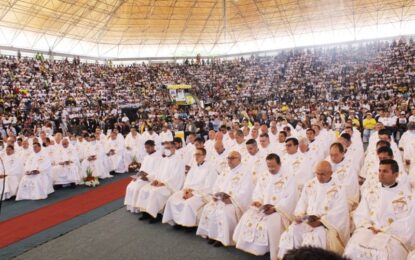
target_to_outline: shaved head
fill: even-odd
[[[331,179],[332,173],[332,169],[331,164],[327,161],[325,160],[318,162],[315,168],[315,173],[317,178],[320,183],[326,183],[330,181]]]

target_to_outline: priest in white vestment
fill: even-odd
[[[131,182],[127,185],[125,198],[124,201],[127,211],[135,213],[139,211],[136,205],[140,189],[154,179],[156,172],[159,168],[162,157],[160,152],[156,151],[155,146],[155,142],[152,140],[147,140],[144,145],[147,155],[145,156],[140,168],[136,175],[132,176]]]
[[[226,245],[224,246],[234,245],[232,238],[234,230],[243,212],[247,210],[250,204],[251,199],[254,186],[252,179],[252,173],[241,164],[241,153],[233,151],[228,154],[228,163],[229,167],[226,171],[221,173],[216,181],[213,190],[213,196],[209,203],[204,207],[196,234],[206,238],[215,246]]]
[[[105,146],[105,152],[107,157],[106,160],[108,160],[109,171],[112,172],[119,173],[123,173],[127,170],[124,164],[124,146],[123,142],[119,141],[117,138],[117,134],[114,130],[113,132],[112,130],[109,141],[108,139]]]
[[[415,200],[411,192],[406,185],[401,185],[397,180],[399,172],[399,167],[396,161],[392,160],[381,160],[379,168],[379,184],[370,188],[364,192],[360,203],[354,214],[354,220],[356,229],[347,246],[344,254],[354,260],[373,259],[406,259],[410,250],[414,248],[415,243],[414,239],[415,229]]]
[[[187,175],[182,190],[175,192],[168,200],[163,215],[163,223],[168,223],[172,225],[177,224],[186,227],[196,227],[199,221],[202,207],[209,201],[213,186],[217,178],[218,173],[210,162],[206,161],[206,150],[203,148],[196,148],[195,155],[195,163],[191,168]]]
[[[83,176],[80,171],[80,167],[79,160],[77,153],[75,149],[69,146],[69,142],[66,138],[61,141],[61,145],[59,145],[62,149],[56,149],[53,158],[54,163],[52,166],[52,171],[53,181],[55,185],[63,185],[72,183],[76,184],[80,183]]]
[[[135,127],[132,127],[130,131],[127,135],[125,139],[124,149],[125,147],[124,159],[125,169],[128,169],[128,167],[134,160],[139,163],[143,163],[142,162],[144,156],[145,155],[141,153],[140,144],[141,146],[141,137],[139,133],[137,131]]]
[[[14,147],[12,145],[8,145],[5,150],[5,152],[1,155],[0,178],[0,190],[4,193],[2,198],[3,200],[8,199],[16,195],[19,184],[21,179],[23,175],[23,170],[24,162],[20,156],[14,151]]]
[[[333,173],[333,178],[339,185],[343,186],[347,196],[350,211],[354,210],[357,206],[359,201],[359,188],[358,177],[355,169],[352,165],[353,162],[346,160],[345,155],[345,149],[341,143],[333,143],[330,147],[330,154],[327,160],[330,162]]]
[[[34,143],[33,146],[34,153],[30,155],[25,164],[24,169],[25,174],[22,178],[19,185],[18,190],[16,197],[16,200],[33,200],[46,199],[53,189],[52,183],[49,182],[49,177],[51,174],[51,163],[48,157],[43,152],[40,143]]]
[[[261,153],[258,147],[256,140],[252,139],[249,139],[246,143],[247,154],[242,159],[242,163],[248,171],[252,172],[254,184],[255,185],[257,178],[261,178],[260,174],[264,173],[264,169],[266,169],[266,161],[265,159],[267,155]]]
[[[293,213],[298,197],[295,176],[282,172],[281,162],[279,156],[275,154],[269,154],[266,159],[267,168],[264,174],[265,178],[258,180],[253,193],[251,207],[244,213],[235,230],[233,237],[237,248],[255,255],[263,255],[270,251],[271,259],[277,259],[278,247],[281,234],[289,225],[293,217]]]
[[[316,177],[306,183],[304,187],[294,213],[295,217],[293,222],[286,231],[282,234],[280,242],[280,250],[277,255],[282,258],[287,251],[291,249],[309,245],[333,251],[342,254],[349,237],[350,220],[347,199],[346,195],[342,187],[336,182],[332,176],[333,174],[330,163],[326,161],[322,161],[316,165],[315,171]]]
[[[182,160],[177,156],[175,146],[173,142],[164,142],[164,157],[160,162],[160,166],[155,173],[154,179],[152,182],[145,185],[140,189],[136,205],[143,214],[141,219],[143,219],[151,217],[150,223],[157,221],[158,213],[161,213],[164,208],[167,201],[170,196],[181,189],[185,178],[185,166]]]
[[[84,149],[84,154],[85,158],[82,162],[81,167],[81,173],[83,177],[87,177],[87,170],[92,171],[92,175],[99,178],[108,178],[112,177],[109,172],[104,161],[107,158],[104,152],[102,145],[96,141],[95,135],[90,135],[89,140]]]

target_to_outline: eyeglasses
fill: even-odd
[[[233,160],[238,159],[238,157],[227,157],[228,160]]]
[[[200,153],[197,153],[193,155],[197,157],[198,156],[202,156],[204,155]]]
[[[284,146],[289,147],[293,146],[293,144],[287,144]]]

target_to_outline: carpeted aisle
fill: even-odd
[[[133,260],[162,260],[166,259],[173,260],[185,260],[190,259],[194,260],[227,259],[250,260],[269,259],[269,254],[261,257],[256,257],[231,247],[216,248],[207,244],[206,240],[195,235],[195,232],[187,232],[183,230],[175,230],[169,225],[159,223],[151,225],[148,222],[138,221],[136,215],[126,212],[124,207],[57,238],[24,253],[15,258],[21,260],[85,260],[91,259],[110,260],[114,259]]]
[[[40,232],[67,221],[72,219],[80,215],[112,202],[123,197],[125,193],[125,188],[131,178],[124,178],[113,183],[92,189],[92,190],[55,203],[35,210],[7,220],[0,223],[0,249]]]

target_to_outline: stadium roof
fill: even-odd
[[[175,57],[195,55],[199,53],[203,55],[217,55],[331,43],[411,34],[415,34],[415,1],[411,0],[265,0],[0,0],[0,45],[10,47],[56,52],[106,58]]]

